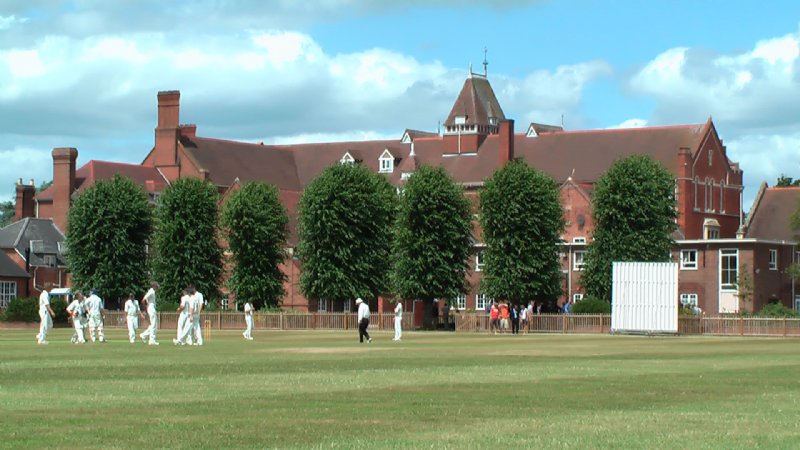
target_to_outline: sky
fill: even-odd
[[[732,160],[743,168],[747,209],[764,180],[772,185],[781,174],[800,178],[800,2],[776,0],[772,2],[699,0],[645,1],[608,0],[536,1],[412,0],[393,2],[378,0],[203,0],[195,1],[131,0],[0,0],[0,188],[0,199],[13,196],[16,179],[52,180],[52,147],[77,147],[80,165],[94,159],[140,163],[153,146],[158,90],[181,90],[181,123],[197,123],[199,136],[269,143],[315,142],[385,138],[399,139],[406,128],[434,131],[447,116],[470,68],[481,73],[484,56],[488,62],[488,76],[507,118],[515,119],[518,133],[531,121],[563,125],[569,130],[704,123],[711,116]]]

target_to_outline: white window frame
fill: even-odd
[[[573,252],[573,271],[583,271],[585,264],[586,250],[578,250]]]
[[[458,310],[465,310],[466,308],[466,294],[461,294],[455,298],[454,301],[454,308]]]
[[[778,250],[776,249],[770,249],[769,252],[769,270],[774,271],[778,270]]]
[[[54,255],[49,254],[45,254],[44,256],[43,254],[43,262],[45,266],[50,267],[57,267],[57,257]]]
[[[454,120],[454,124],[457,125],[462,125],[466,124],[466,116],[455,116]]]
[[[17,298],[17,283],[13,281],[0,281],[0,309],[6,309],[9,305],[11,301]]]
[[[343,312],[349,313],[353,311],[352,310],[351,304],[352,300],[346,300],[345,302],[344,300]]]
[[[492,299],[485,294],[479,292],[476,296],[476,310],[480,311],[484,311],[488,305],[490,305],[492,301]]]
[[[317,311],[320,312],[327,312],[328,310],[327,304],[327,300],[320,299],[319,301],[318,299],[318,307]]]
[[[482,261],[482,254],[484,250],[483,249],[476,251],[475,258],[475,272],[480,272],[484,271],[485,267],[485,263],[483,262]]]
[[[739,250],[728,248],[719,250],[719,286],[721,292],[738,292],[738,280],[739,276],[738,272],[739,258]],[[729,260],[734,257],[735,263],[733,269],[727,268],[730,264],[725,265],[724,260]],[[723,273],[733,272],[733,282],[731,282],[730,276],[724,278]]]
[[[720,181],[720,210],[719,208],[720,213],[724,213],[725,211],[724,196],[725,198],[724,191],[726,186],[725,185],[725,181],[724,179]]]
[[[351,164],[355,163],[355,158],[348,152],[346,152],[342,157],[340,160],[340,164]]]
[[[680,251],[680,270],[697,270],[698,264],[698,250],[694,249],[686,249]],[[686,257],[693,254],[693,260],[689,260],[691,259]]]
[[[682,306],[687,307],[694,307],[698,305],[698,297],[696,293],[681,293],[680,296],[680,302]]]
[[[699,206],[699,177],[696,176],[694,179],[694,210],[698,211],[700,209]]]
[[[585,244],[586,242],[586,237],[581,236],[577,236],[572,238],[572,243],[577,244]]]
[[[573,300],[572,302],[573,304],[583,300],[584,296],[584,294],[582,293],[576,293],[574,294],[573,295]]]

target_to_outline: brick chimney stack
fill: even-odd
[[[180,91],[160,91],[158,94],[158,120],[155,132],[154,166],[173,166],[177,164],[177,146],[180,133],[179,115],[180,105]]]
[[[499,149],[499,166],[501,167],[514,159],[514,120],[510,119],[500,121],[498,133],[499,143],[498,141]]]
[[[681,147],[678,151],[678,176],[681,178],[691,178],[692,160],[692,153],[690,148],[685,147]]]
[[[33,181],[28,185],[23,184],[22,179],[19,177],[16,187],[16,199],[14,221],[17,221],[29,217],[33,217],[35,212],[34,209],[34,197],[36,189]]]
[[[53,182],[52,186],[53,194],[52,198],[53,204],[52,214],[54,223],[62,232],[66,233],[67,217],[71,202],[71,195],[75,189],[76,162],[78,154],[77,148],[56,148],[52,150],[53,166]]]

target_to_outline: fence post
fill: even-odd
[[[217,311],[218,329],[220,330],[222,329],[221,310],[219,310]]]
[[[783,336],[786,337],[787,335],[787,319],[785,316],[783,319]]]
[[[562,334],[565,333],[566,333],[566,314],[563,314],[562,317]]]
[[[281,330],[285,329],[283,327],[283,321],[284,313],[282,312],[280,313],[279,314],[279,329]]]
[[[744,334],[744,316],[740,317],[740,336],[743,336]]]

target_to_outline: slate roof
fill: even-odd
[[[45,266],[44,255],[56,255],[58,266],[66,266],[66,261],[63,255],[59,252],[58,243],[65,241],[65,237],[55,225],[51,219],[25,218],[0,229],[0,248],[8,249],[14,248],[24,257],[27,249],[31,247],[31,241],[41,241],[41,244],[34,246],[29,262],[31,266]]]
[[[24,269],[15,264],[13,260],[3,252],[0,252],[0,277],[9,278],[29,278],[30,276]]]
[[[498,121],[505,120],[505,116],[489,82],[486,78],[481,76],[473,74],[466,79],[462,88],[445,122],[445,126],[454,126],[456,116],[466,116],[466,125],[489,125],[489,117],[496,117]]]
[[[792,214],[800,204],[800,187],[768,187],[763,184],[748,216],[746,227],[745,237],[750,238],[774,240],[797,241],[796,233],[791,229],[790,220]]]

